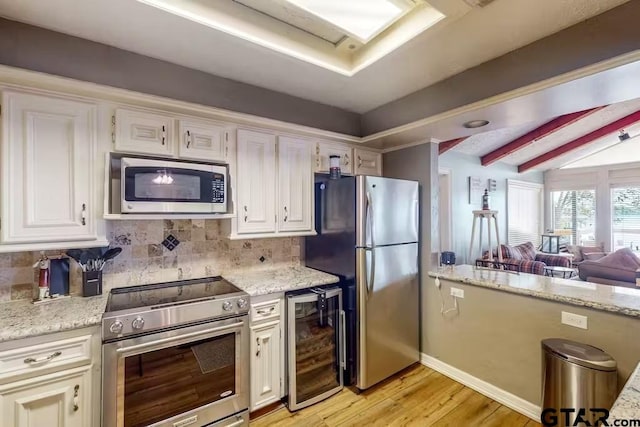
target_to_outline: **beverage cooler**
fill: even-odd
[[[293,411],[316,403],[340,391],[344,386],[343,376],[346,365],[345,326],[345,313],[342,307],[342,290],[337,287],[324,289],[318,288],[287,294],[287,349],[288,383],[288,408]]]

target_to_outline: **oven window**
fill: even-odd
[[[140,167],[127,167],[125,171],[125,201],[178,202],[210,202],[212,197],[212,173],[210,172],[186,169],[172,168]]]
[[[125,374],[124,427],[146,426],[236,394],[236,342],[235,333],[229,334],[187,344],[127,357],[124,362]]]

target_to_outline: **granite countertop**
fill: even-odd
[[[97,325],[101,323],[107,300],[107,294],[86,298],[76,296],[38,305],[34,305],[30,300],[22,300],[7,302],[0,304],[0,342],[36,336]]]
[[[479,269],[470,265],[460,265],[455,267],[441,268],[428,272],[429,276],[466,284],[478,286],[544,299],[616,313],[633,317],[640,317],[640,289],[603,285],[587,282],[522,273],[518,274],[499,270]]]
[[[613,420],[633,420],[640,419],[640,364],[639,364],[628,380],[620,393],[611,409],[608,421],[609,425],[613,425]]]
[[[84,298],[77,296],[39,305],[34,305],[28,300],[23,300],[0,303],[0,342],[99,325],[107,303],[108,291],[100,296]],[[237,270],[229,271],[223,276],[252,296],[281,292],[329,284],[338,282],[340,278],[315,270],[300,266],[284,266],[280,268]]]
[[[290,266],[276,269],[253,270],[228,272],[222,276],[252,296],[256,296],[279,292],[283,292],[336,283],[339,283],[339,278],[335,276],[309,268],[301,266]]]

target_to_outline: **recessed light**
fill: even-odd
[[[487,120],[472,120],[467,122],[466,122],[462,125],[466,128],[476,128],[483,127],[491,123]]]

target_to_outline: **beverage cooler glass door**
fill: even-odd
[[[326,302],[325,308],[320,309],[319,294],[312,292],[299,295],[289,295],[287,300],[288,336],[287,344],[288,348],[289,396],[288,405],[290,410],[297,410],[318,402],[340,391],[343,387],[343,370],[345,366],[345,319],[342,307],[342,291],[338,288],[325,290]]]

